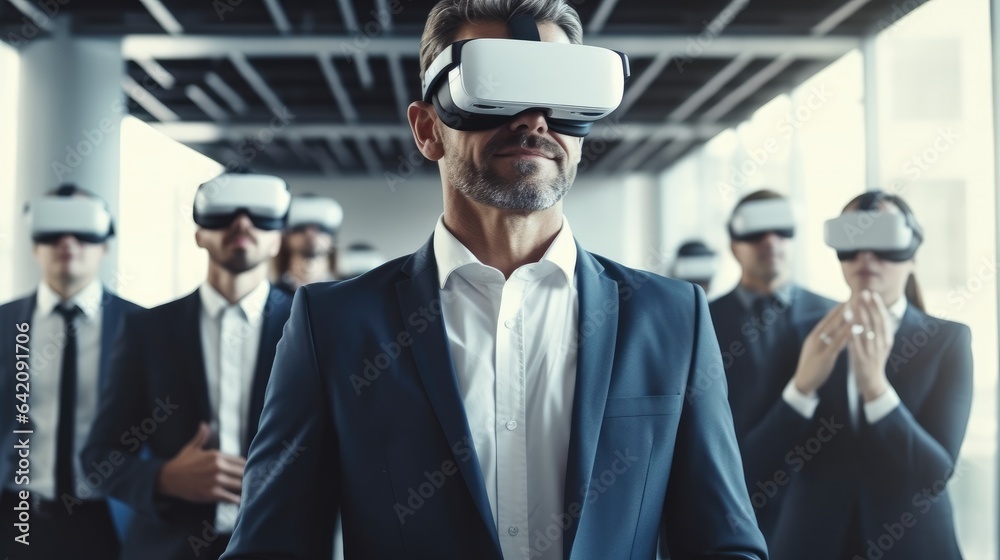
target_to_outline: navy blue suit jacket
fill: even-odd
[[[105,395],[110,383],[110,365],[114,341],[126,314],[138,311],[143,308],[104,290],[101,302],[102,315],[101,322],[99,365],[99,395]],[[31,322],[36,307],[36,293],[0,306],[0,335],[12,348],[17,332],[16,325]],[[6,484],[13,480],[14,465],[8,460],[13,458],[9,452],[13,447],[13,426],[16,401],[12,398],[2,398],[0,404],[0,450],[0,480]],[[109,499],[114,522],[120,538],[124,535],[131,516],[129,509],[123,504]],[[13,359],[0,360],[0,382],[13,393],[15,385],[15,363]],[[38,395],[31,393],[31,399],[48,398],[58,399],[59,395]],[[84,472],[89,474],[91,467],[84,461]],[[86,499],[86,490],[77,489],[82,498]],[[33,347],[29,340],[29,348]]]
[[[258,435],[250,449],[239,521],[224,559],[328,559],[335,514],[342,513],[346,557],[372,559],[474,558],[480,560],[501,559],[499,541],[453,365],[442,316],[437,269],[431,241],[413,255],[394,260],[358,278],[331,285],[311,285],[298,289],[275,361]],[[703,292],[694,285],[628,269],[580,250],[576,271],[580,318],[577,379],[572,413],[561,536],[566,558],[576,560],[653,559],[662,524],[673,559],[765,559],[765,544],[756,526],[730,524],[729,515],[751,515],[725,390],[718,349]]]
[[[200,422],[211,423],[212,413],[201,347],[200,324],[201,302],[196,292],[163,305],[128,316],[111,365],[111,381],[82,457],[86,464],[107,462],[116,463],[100,490],[129,504],[137,513],[123,544],[122,555],[125,560],[172,560],[197,557],[189,537],[209,542],[205,524],[212,526],[215,520],[215,504],[198,504],[161,496],[155,492],[159,471],[194,435]],[[248,416],[244,452],[255,434],[276,346],[290,309],[291,298],[272,286],[266,304]]]
[[[784,472],[791,479],[778,490],[786,495],[773,530],[767,536],[774,560],[840,560],[854,512],[859,512],[860,542],[845,552],[862,558],[960,560],[950,502],[944,486],[952,475],[969,418],[973,388],[970,331],[965,325],[931,317],[909,304],[900,324],[886,368],[887,379],[901,398],[901,406],[871,426],[863,419],[857,432],[851,429],[847,400],[848,352],[842,352],[830,377],[818,393],[821,401],[812,419],[805,419],[779,398],[767,412],[759,428],[770,435],[746,450],[745,459],[770,481],[775,473]],[[803,341],[820,317],[815,317],[796,326]]]

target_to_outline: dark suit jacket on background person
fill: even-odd
[[[360,277],[333,285],[311,285],[299,290],[277,354],[259,430],[248,459],[241,512],[225,559],[276,558],[315,559],[328,557],[334,514],[342,512],[346,557],[373,559],[473,558],[487,560],[501,558],[498,535],[457,382],[441,313],[437,268],[431,241],[413,255],[394,260]],[[703,292],[694,285],[631,270],[578,248],[576,275],[579,294],[580,342],[565,486],[566,516],[557,527],[567,557],[576,560],[654,558],[659,524],[664,523],[673,559],[766,559],[765,544],[756,526],[730,526],[726,514],[751,515],[721,375],[721,363]],[[689,385],[701,389],[687,398]]]
[[[212,423],[212,414],[200,338],[200,298],[197,290],[188,296],[127,317],[112,366],[112,381],[82,457],[85,463],[106,461],[117,452],[124,461],[113,470],[101,488],[104,492],[129,504],[137,513],[122,548],[124,560],[173,560],[197,557],[188,537],[211,541],[211,528],[215,520],[215,504],[196,504],[156,494],[157,477],[162,466],[194,436],[200,422]],[[265,306],[243,448],[245,453],[255,434],[277,342],[289,313],[291,300],[284,292],[272,286]]]
[[[110,364],[117,334],[126,314],[144,309],[104,289],[101,301],[102,316],[101,323],[99,364],[100,394],[106,394],[110,381]],[[13,434],[16,402],[13,396],[15,385],[15,363],[13,359],[5,359],[0,362],[0,380],[5,388],[4,394],[10,396],[0,399],[0,480],[4,486],[14,480]],[[36,293],[0,306],[0,332],[12,349],[17,333],[16,324],[31,323],[36,303]],[[108,501],[119,538],[123,537],[131,516],[129,508],[113,499]],[[59,399],[59,395],[30,395],[30,399],[49,398]],[[29,342],[29,350],[40,351],[35,344]],[[84,472],[89,472],[89,463],[83,462]],[[13,352],[7,356],[13,357]],[[78,386],[78,391],[84,390]]]
[[[761,440],[771,437],[766,429],[759,429],[764,416],[781,400],[782,391],[795,372],[802,341],[794,326],[810,318],[817,320],[837,303],[791,283],[783,297],[787,300],[774,305],[776,319],[769,325],[765,324],[767,317],[756,323],[753,311],[745,305],[736,289],[710,303],[709,307],[722,354],[728,384],[729,398],[736,434],[747,469],[745,473],[750,495],[761,492],[756,483],[772,480],[773,470],[769,473],[760,471],[747,462],[748,456]],[[768,497],[762,508],[759,498],[754,505],[758,522],[765,536],[776,518],[783,491]],[[761,328],[778,328],[772,348],[764,348]]]
[[[903,315],[886,367],[886,375],[902,404],[872,426],[862,419],[857,433],[851,427],[847,398],[848,352],[842,352],[829,379],[818,392],[820,403],[812,418],[808,420],[780,399],[760,424],[771,436],[760,441],[759,447],[748,450],[746,459],[757,464],[760,470],[783,470],[792,477],[785,490],[784,506],[768,541],[775,560],[839,560],[854,512],[859,512],[858,550],[846,550],[847,556],[869,557],[869,544],[892,539],[892,547],[879,549],[881,560],[960,560],[948,491],[936,494],[952,476],[969,417],[973,385],[970,329],[964,325],[928,316],[910,304]],[[800,456],[786,457],[791,450],[817,435],[822,427],[827,441],[807,460]],[[795,325],[803,341],[821,316]],[[903,516],[909,514],[910,526],[903,526]],[[885,526],[897,526],[893,536]]]

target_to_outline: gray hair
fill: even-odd
[[[528,13],[539,23],[547,22],[557,24],[567,35],[571,43],[582,44],[583,34],[582,24],[577,11],[563,0],[441,0],[430,11],[420,43],[420,76],[422,80],[426,70],[437,56],[454,41],[459,29],[465,24],[486,21],[500,21],[505,22],[516,13]]]

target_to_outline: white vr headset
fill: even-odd
[[[709,280],[716,274],[718,267],[717,257],[714,255],[694,255],[690,256],[678,256],[674,262],[671,276],[678,279],[689,281],[702,281]]]
[[[904,214],[870,210],[844,212],[838,217],[824,222],[824,238],[827,245],[835,249],[840,260],[852,260],[859,251],[871,251],[880,259],[899,262],[911,259],[922,240],[922,232],[910,224]]]
[[[757,241],[766,234],[772,232],[783,237],[790,237],[794,235],[795,222],[793,210],[789,202],[784,197],[749,201],[739,206],[734,212],[729,224],[729,230],[731,238],[738,241]]]
[[[561,134],[582,137],[589,133],[593,122],[607,116],[619,106],[629,74],[628,57],[622,53],[601,47],[540,41],[536,21],[526,14],[517,14],[509,22],[513,39],[480,38],[456,42],[444,49],[426,70],[422,84],[422,100],[433,104],[439,117],[450,128],[466,131],[491,129],[503,125],[519,113],[530,110],[544,111],[550,129]]]
[[[225,229],[241,213],[247,214],[256,228],[264,230],[284,229],[291,201],[291,195],[284,180],[274,176],[250,174],[223,174],[201,185],[196,192],[193,210],[195,224],[207,229]]]
[[[26,207],[32,238],[37,243],[55,243],[62,235],[71,235],[84,242],[93,243],[102,243],[114,234],[113,222],[109,210],[103,202],[89,197],[47,196],[34,201]]]
[[[372,247],[364,246],[360,247],[356,246],[352,246],[347,248],[338,258],[338,272],[342,278],[352,278],[365,273],[385,263],[386,259],[383,255]]]
[[[310,226],[315,226],[331,235],[335,235],[343,222],[343,209],[334,199],[311,196],[297,196],[292,199],[288,216],[287,229],[292,230],[300,229]]]

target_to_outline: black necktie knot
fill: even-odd
[[[65,306],[61,305],[55,308],[55,312],[61,316],[67,324],[72,324],[78,316],[82,315],[82,310],[79,306],[74,304],[74,305]]]

